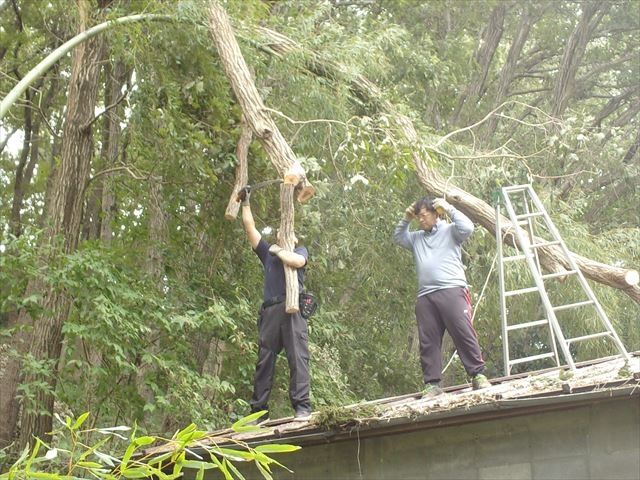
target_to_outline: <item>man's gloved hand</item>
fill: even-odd
[[[452,206],[443,198],[437,198],[433,200],[433,206],[439,215],[443,215],[444,213],[449,211],[449,210]]]
[[[405,218],[408,220],[412,220],[416,215],[415,209],[416,207],[416,202],[415,202],[405,209]]]
[[[238,193],[238,197],[241,201],[241,205],[249,205],[249,201],[251,192],[251,190],[250,186],[244,186]]]
[[[273,255],[277,255],[279,252],[283,250],[283,248],[276,244],[274,244],[269,247],[269,253]]]

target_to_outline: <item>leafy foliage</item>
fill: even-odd
[[[210,436],[206,431],[198,430],[194,423],[178,431],[169,439],[138,434],[136,430],[126,426],[99,428],[85,428],[90,412],[86,412],[76,418],[55,416],[61,425],[54,433],[55,445],[48,445],[38,438],[33,449],[26,447],[20,456],[0,478],[9,480],[32,479],[54,480],[72,478],[99,478],[110,480],[141,478],[155,478],[166,480],[181,478],[189,471],[194,471],[195,479],[203,479],[206,471],[217,472],[218,477],[227,479],[244,478],[234,463],[243,462],[253,462],[265,479],[272,478],[271,471],[274,465],[286,469],[283,465],[267,454],[294,452],[301,447],[285,444],[270,444],[252,448],[244,443],[232,439],[216,438],[215,442],[208,441]],[[230,429],[234,432],[258,431],[263,427],[246,425],[264,412],[258,412],[234,423]],[[122,447],[125,453],[118,455],[111,450]]]

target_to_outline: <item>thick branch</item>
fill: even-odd
[[[281,226],[278,237],[279,244],[286,250],[294,252],[295,244],[294,239],[295,235],[294,230],[294,205],[293,201],[294,185],[288,184],[281,184],[280,190],[281,208]],[[296,313],[299,309],[299,291],[297,269],[289,267],[285,269],[286,295],[286,313]]]
[[[236,149],[236,155],[238,162],[236,169],[235,182],[233,190],[226,209],[225,216],[226,220],[236,220],[239,209],[241,203],[237,201],[237,196],[239,192],[248,182],[248,150],[252,140],[253,134],[251,129],[243,116],[241,120],[241,130]]]

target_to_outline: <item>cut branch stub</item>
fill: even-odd
[[[297,200],[301,203],[305,202],[315,194],[315,189],[312,184],[308,180],[304,170],[300,163],[297,160],[285,173],[283,183],[293,185],[295,186],[296,196]]]

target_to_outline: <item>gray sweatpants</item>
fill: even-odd
[[[471,322],[472,316],[472,308],[468,290],[461,287],[456,287],[439,290],[417,298],[415,310],[419,336],[421,364],[425,383],[440,381],[442,368],[442,342],[445,329],[451,337],[467,373],[472,376],[482,372],[485,364],[482,357],[476,333]]]
[[[268,410],[268,400],[271,392],[277,357],[284,347],[289,366],[290,374],[289,394],[291,403],[295,411],[306,410],[311,410],[309,395],[310,386],[308,338],[308,329],[306,320],[298,313],[288,314],[285,310],[285,301],[262,309],[258,323],[259,335],[259,350],[255,373],[253,397],[250,402],[252,411]]]

